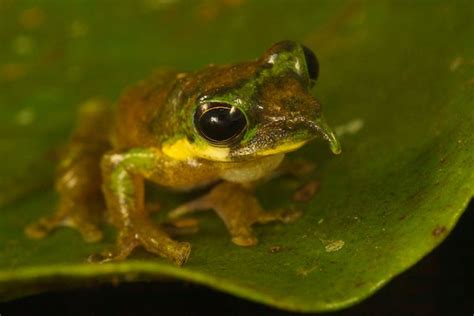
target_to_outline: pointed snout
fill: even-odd
[[[321,114],[315,121],[309,121],[308,123],[309,127],[316,135],[321,137],[327,141],[328,141],[330,148],[333,153],[337,155],[341,153],[341,148],[340,144],[331,128],[329,126],[326,121]]]
[[[306,100],[308,106],[301,106],[302,110],[296,111],[292,111],[292,120],[288,123],[296,130],[300,130],[305,137],[314,138],[320,138],[324,139],[329,143],[330,149],[334,154],[341,154],[341,148],[340,144],[331,128],[330,128],[321,111],[321,107],[319,103],[315,98],[312,97]]]

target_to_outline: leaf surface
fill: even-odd
[[[440,243],[452,229],[474,192],[474,46],[473,5],[471,1],[392,2],[388,1],[220,1],[189,2],[146,0],[133,2],[119,1],[0,1],[0,156],[0,294],[3,300],[45,290],[51,286],[63,286],[117,278],[124,280],[175,278],[196,282],[246,298],[289,310],[313,312],[339,309],[355,303],[370,295],[395,276],[410,267]],[[105,242],[85,244],[76,232],[64,228],[42,241],[29,240],[22,234],[25,225],[53,211],[57,198],[51,187],[55,154],[66,141],[73,125],[77,105],[93,96],[116,100],[124,87],[147,76],[154,68],[165,66],[186,70],[198,69],[208,63],[228,63],[257,57],[273,43],[283,39],[297,40],[312,48],[319,57],[321,72],[315,93],[323,104],[326,117],[339,134],[343,150],[341,156],[332,156],[324,143],[315,142],[289,156],[313,160],[318,168],[301,179],[283,177],[262,185],[257,193],[265,208],[296,207],[304,211],[304,216],[295,224],[261,226],[256,229],[260,243],[257,247],[243,248],[232,245],[220,219],[211,213],[200,215],[201,232],[185,238],[193,244],[192,257],[183,268],[176,267],[161,259],[140,253],[122,263],[98,265],[85,263],[87,256],[114,244],[114,231],[108,227]],[[309,180],[318,180],[322,187],[312,200],[304,203],[291,201],[294,191]],[[157,196],[166,210],[190,199],[192,195],[158,191]]]

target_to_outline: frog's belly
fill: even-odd
[[[243,164],[234,168],[227,169],[221,172],[220,177],[223,179],[231,182],[244,183],[255,181],[270,174],[274,170],[278,167],[284,158],[284,154],[278,154],[259,159],[258,160]]]
[[[172,189],[181,191],[185,191],[207,186],[221,179],[231,182],[242,183],[252,182],[270,174],[283,160],[285,154],[281,154],[262,158],[257,160],[242,162],[233,162],[227,163],[223,162],[213,163],[196,160],[191,160],[179,162],[166,162],[147,178],[153,182]]]
[[[159,166],[156,166],[155,171],[147,177],[148,180],[165,187],[177,190],[190,190],[208,185],[219,180],[219,170],[212,165],[198,160],[174,161],[176,160],[161,160]]]

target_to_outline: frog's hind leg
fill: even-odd
[[[104,203],[101,191],[101,181],[100,160],[103,154],[110,148],[109,137],[110,112],[108,106],[104,101],[92,100],[85,103],[80,107],[78,123],[69,143],[62,153],[56,173],[55,188],[59,195],[59,201],[55,214],[41,219],[25,228],[25,232],[29,237],[38,239],[43,238],[57,228],[65,226],[74,228],[80,232],[85,241],[92,242],[102,239],[102,233],[98,226],[103,216]]]
[[[67,198],[62,197],[56,210],[53,215],[41,218],[36,222],[26,227],[25,232],[27,236],[36,239],[41,239],[47,236],[54,230],[60,227],[70,227],[79,231],[83,238],[87,242],[94,242],[102,239],[102,233],[98,226],[102,209],[96,206],[76,204]]]
[[[256,223],[264,224],[274,221],[279,221],[285,223],[291,222],[297,219],[301,214],[300,212],[284,210],[279,210],[271,212],[265,212],[252,192],[239,184],[227,182],[222,182],[214,187],[209,193],[197,199],[187,203],[170,212],[169,217],[174,218],[197,211],[209,209],[214,209],[225,224],[231,236],[233,243],[242,246],[250,246],[255,245],[258,241],[253,232],[252,225]]]

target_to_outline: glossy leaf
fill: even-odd
[[[473,7],[471,1],[390,2],[386,1],[219,1],[189,2],[148,0],[136,1],[5,1],[0,1],[0,189],[0,295],[4,300],[57,287],[76,286],[94,281],[152,279],[171,277],[196,282],[243,297],[289,310],[322,311],[345,307],[363,299],[419,260],[443,240],[453,227],[474,192],[474,44]],[[43,241],[28,240],[22,233],[26,224],[53,210],[57,197],[51,188],[55,155],[70,133],[78,104],[92,97],[117,98],[124,87],[146,76],[156,67],[168,66],[186,70],[197,69],[209,63],[226,63],[258,57],[270,44],[283,39],[301,41],[317,53],[321,68],[315,92],[323,104],[326,117],[339,134],[343,149],[341,156],[333,156],[324,144],[316,142],[291,155],[313,160],[317,166],[315,171],[299,179],[285,177],[270,181],[259,188],[258,196],[266,208],[295,207],[304,210],[304,216],[295,224],[258,226],[259,245],[252,248],[240,248],[231,244],[225,229],[217,217],[210,212],[199,216],[201,228],[199,233],[184,238],[193,244],[191,259],[182,269],[139,251],[131,259],[119,264],[87,264],[84,258],[114,243],[114,231],[108,227],[106,241],[96,244],[85,244],[76,232],[64,228]],[[310,202],[296,202],[291,199],[296,189],[312,179],[320,182],[320,190]],[[166,210],[193,196],[158,190],[155,195]]]

